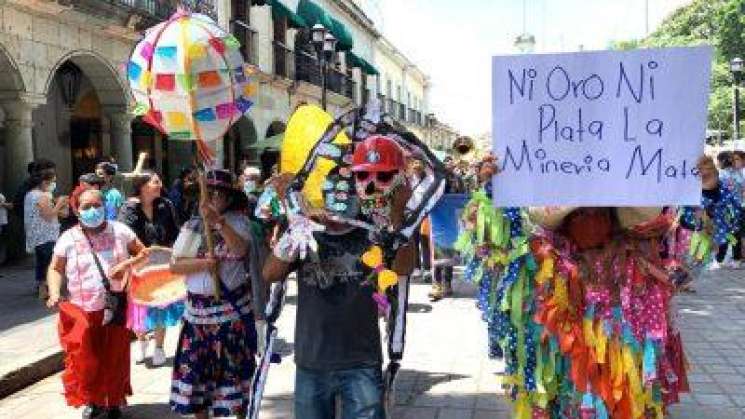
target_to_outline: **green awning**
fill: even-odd
[[[331,33],[336,37],[337,41],[337,50],[344,51],[351,51],[353,46],[353,38],[351,34],[344,24],[335,18],[331,17],[332,24]]]
[[[350,66],[360,68],[365,74],[374,76],[379,75],[378,71],[374,66],[364,59],[358,56],[351,51],[347,51],[347,61]]]
[[[273,18],[282,17],[287,17],[288,25],[293,28],[299,28],[308,27],[308,26],[304,19],[300,16],[291,10],[279,0],[268,0],[268,4],[272,7],[272,14]]]
[[[319,24],[323,25],[327,30],[332,30],[333,26],[334,26],[330,16],[326,13],[324,9],[312,1],[310,0],[300,0],[297,9],[297,13],[305,22],[310,29],[315,25]]]
[[[253,149],[264,150],[269,149],[280,150],[284,137],[284,133],[280,133],[273,136],[269,137],[250,145],[249,148]]]

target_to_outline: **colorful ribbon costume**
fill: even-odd
[[[524,213],[517,208],[495,209],[485,192],[476,192],[464,213],[466,228],[456,246],[466,259],[465,279],[479,283],[478,303],[489,329],[490,355],[499,356],[504,352],[507,392],[514,401],[514,418],[622,418],[663,417],[666,406],[679,400],[679,394],[689,390],[680,334],[675,325],[675,312],[671,304],[678,282],[671,266],[688,270],[692,264],[703,264],[709,260],[711,238],[701,228],[691,234],[691,225],[701,225],[700,214],[690,210],[681,211],[681,226],[669,233],[674,214],[670,211],[645,227],[615,232],[606,244],[581,251],[561,230],[553,231],[532,227]]]

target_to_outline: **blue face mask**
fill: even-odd
[[[88,228],[96,228],[102,225],[105,219],[105,209],[102,207],[93,207],[85,210],[80,211],[79,217],[80,223],[84,226]]]

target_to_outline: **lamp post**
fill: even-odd
[[[741,58],[738,57],[731,60],[730,67],[733,77],[733,137],[734,141],[740,140],[739,123],[739,86],[742,76],[744,64]],[[737,143],[733,142],[733,146]]]
[[[514,46],[522,53],[532,53],[536,44],[535,37],[527,32],[526,27],[526,0],[523,0],[523,12],[522,16],[523,32],[515,39]]]
[[[327,107],[327,89],[328,67],[333,61],[337,40],[332,34],[328,32],[326,28],[320,24],[315,24],[311,30],[312,42],[319,59],[319,62],[321,74],[321,101],[322,107],[325,111]]]

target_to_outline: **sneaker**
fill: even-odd
[[[156,367],[163,366],[166,362],[166,355],[163,349],[164,348],[160,348],[156,347],[153,353],[152,358],[152,365]]]
[[[741,261],[735,260],[730,260],[726,265],[726,267],[733,270],[738,270],[743,268]]]
[[[715,261],[714,261],[709,265],[708,270],[711,271],[716,271],[720,269],[721,269],[721,265],[719,262]]]
[[[438,301],[439,300],[443,298],[443,289],[441,285],[437,283],[433,283],[431,291],[428,294],[428,296],[432,302]]]
[[[84,409],[82,413],[82,419],[95,419],[100,417],[103,412],[104,411],[100,408],[96,406],[92,405],[87,405]]]
[[[149,341],[147,340],[138,340],[139,347],[135,355],[135,363],[138,364],[142,364],[144,363],[147,356],[147,350],[149,345]]]

